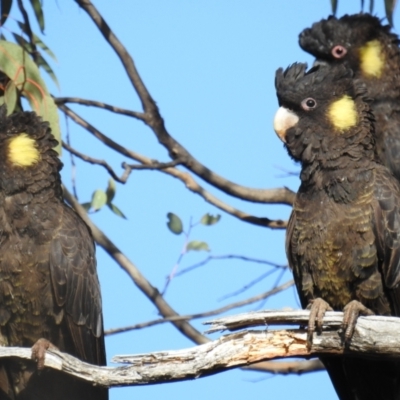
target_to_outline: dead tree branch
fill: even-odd
[[[358,319],[354,335],[349,345],[344,348],[341,336],[338,330],[342,321],[343,313],[328,312],[324,320],[324,326],[328,329],[319,334],[314,334],[311,351],[307,349],[307,333],[304,329],[243,331],[225,335],[216,340],[188,349],[165,351],[134,355],[123,355],[114,357],[113,362],[129,364],[121,367],[98,367],[83,362],[71,356],[55,351],[47,351],[45,361],[45,366],[57,369],[97,384],[109,387],[151,384],[187,380],[211,375],[233,368],[246,366],[262,361],[292,357],[310,357],[319,355],[346,356],[356,356],[366,358],[378,358],[383,355],[400,359],[400,341],[398,333],[400,328],[400,319],[395,317],[362,317]],[[309,316],[309,311],[264,311],[229,317],[210,322],[213,326],[224,327],[253,326],[257,324],[275,323],[280,324],[305,324]],[[0,357],[15,357],[30,358],[32,350],[7,347],[0,347]]]

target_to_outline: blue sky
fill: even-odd
[[[272,120],[277,107],[274,85],[275,70],[297,61],[313,62],[298,46],[297,37],[302,29],[330,14],[330,1],[297,1],[228,0],[210,1],[120,0],[116,2],[102,0],[94,3],[133,57],[144,81],[158,105],[170,133],[204,164],[221,175],[239,184],[257,188],[289,187],[295,191],[299,185],[296,177],[287,177],[285,171],[298,171],[272,130]],[[196,222],[204,213],[221,213],[184,187],[182,183],[158,172],[138,171],[133,173],[126,185],[118,185],[115,203],[127,216],[127,220],[119,219],[107,209],[93,215],[93,219],[137,266],[152,284],[161,290],[180,253],[185,238],[171,234],[166,227],[166,213],[173,212],[181,217],[187,227],[191,217]],[[59,63],[52,64],[61,86],[60,92],[50,81],[49,86],[55,96],[74,96],[102,101],[122,107],[140,111],[140,104],[118,60],[88,17],[74,2],[46,1],[44,7],[46,22],[44,41],[56,54]],[[285,377],[238,370],[233,370],[218,375],[187,382],[111,390],[111,399],[181,399],[189,396],[193,400],[206,398],[225,400],[262,397],[270,399],[336,399],[335,394],[325,373]],[[224,300],[220,298],[239,289],[268,270],[264,265],[227,260],[212,262],[201,268],[173,280],[166,294],[166,300],[181,314],[207,311],[266,291],[275,284],[278,274],[274,274],[241,294]],[[222,220],[213,227],[198,226],[192,231],[191,239],[204,240],[210,245],[212,255],[243,255],[285,264],[284,233],[246,224],[222,212]],[[100,248],[98,254],[98,269],[102,288],[106,329],[133,324],[157,318],[156,309],[134,285],[130,279]],[[129,148],[159,161],[168,161],[167,152],[158,143],[151,131],[138,121],[79,106],[72,108],[107,135]],[[107,360],[118,354],[130,354],[189,347],[194,345],[169,324],[107,337]],[[70,121],[68,125],[73,147],[94,157],[106,159],[118,172],[124,159],[110,151]],[[107,186],[108,174],[100,167],[91,167],[76,159],[76,180],[80,202],[89,201],[92,191]],[[288,219],[290,207],[247,203],[227,196],[204,184],[211,192],[224,201],[254,215]],[[262,308],[299,307],[294,291],[290,289],[259,305],[248,306],[232,311],[236,313]],[[359,12],[360,2],[340,0],[338,14]],[[180,269],[204,259],[207,253],[190,253],[183,258]],[[72,172],[68,154],[64,152],[63,181],[70,188]],[[376,1],[376,15],[384,17],[382,1]],[[280,278],[282,283],[292,278],[288,272]],[[62,132],[66,132],[65,119],[60,116]],[[201,320],[192,323],[203,332]],[[398,12],[394,19],[395,26],[400,26]]]

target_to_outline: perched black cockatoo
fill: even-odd
[[[44,353],[48,347],[52,346],[92,364],[106,365],[100,289],[96,270],[95,249],[90,230],[77,214],[64,203],[59,172],[62,165],[54,148],[57,144],[47,123],[31,112],[21,112],[6,117],[6,109],[3,105],[0,109],[0,345],[32,347],[32,361],[17,359],[0,359],[0,400],[108,400],[108,390],[49,368],[43,368]]]
[[[351,340],[358,315],[400,315],[400,184],[385,166],[375,159],[374,118],[366,98],[365,85],[354,79],[352,71],[341,65],[329,67],[317,66],[306,72],[306,64],[295,64],[285,70],[279,69],[276,74],[276,89],[280,107],[274,119],[275,130],[284,143],[290,156],[301,163],[301,185],[296,197],[287,230],[286,249],[288,260],[293,272],[302,307],[311,309],[309,325],[309,335],[310,341],[316,324],[320,330],[323,316],[326,310],[344,311],[343,338],[345,343]],[[340,399],[345,400],[365,400],[369,399],[390,400],[400,399],[400,362],[386,359],[369,360],[344,356],[321,358],[326,367]]]
[[[388,25],[384,26],[379,19],[368,14],[362,14],[346,15],[339,19],[332,16],[315,24],[310,28],[304,30],[299,37],[299,43],[302,49],[316,57],[318,63],[324,62],[330,65],[343,64],[352,69],[356,78],[364,82],[367,87],[369,96],[372,100],[371,106],[376,120],[376,149],[378,157],[392,172],[400,181],[400,53],[398,36],[392,33]]]

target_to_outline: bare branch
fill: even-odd
[[[353,338],[349,344],[344,346],[338,330],[344,314],[329,312],[323,324],[337,330],[324,331],[320,334],[314,334],[311,350],[307,349],[307,333],[305,329],[285,330],[273,330],[243,331],[222,336],[218,339],[192,348],[135,355],[123,355],[114,357],[113,362],[130,364],[122,367],[99,367],[85,363],[69,355],[54,351],[47,351],[44,365],[81,378],[96,384],[109,387],[160,383],[186,380],[215,374],[233,368],[246,366],[268,360],[292,357],[310,357],[318,355],[355,356],[362,358],[378,358],[382,355],[400,359],[400,346],[398,333],[400,328],[400,319],[395,317],[359,317]],[[267,319],[276,320],[283,324],[292,323],[302,323],[308,319],[309,311],[295,311],[293,312],[265,312]],[[0,357],[15,357],[30,358],[32,350],[9,347],[0,347]],[[245,320],[251,321],[253,317],[244,315],[235,317],[239,325],[245,326]],[[314,368],[320,368],[320,364],[314,364]],[[286,365],[286,372],[291,372]]]
[[[211,325],[211,327],[206,333],[229,330],[229,331],[233,331],[244,328],[260,326],[266,326],[267,324],[278,325],[307,325],[309,318],[309,310],[268,310],[266,311],[258,311],[223,317],[203,323],[207,325]],[[325,313],[323,321],[324,327],[335,328],[341,326],[343,318],[343,312],[338,312],[329,311]],[[400,325],[400,318],[394,317],[369,316],[367,321],[391,321]],[[357,321],[361,321],[360,317]]]
[[[69,117],[75,122],[82,127],[92,134],[99,140],[104,144],[112,149],[125,156],[132,159],[142,163],[151,162],[151,160],[139,154],[127,149],[116,142],[101,132],[92,125],[86,121],[68,107],[64,105],[57,106]]]
[[[200,195],[204,199],[211,204],[224,211],[245,222],[274,229],[282,229],[286,228],[287,222],[282,220],[274,220],[264,217],[261,218],[250,215],[235,208],[223,202],[208,192],[195,181],[191,175],[175,168],[165,168],[159,170],[165,173],[181,180],[189,190]],[[145,165],[152,166],[154,162],[153,160],[140,154],[127,149],[114,141],[86,121],[66,106],[64,105],[58,106],[64,113],[106,145],[114,150],[127,157],[135,160]]]
[[[177,178],[184,182],[187,188],[193,192],[198,194],[202,197],[208,202],[221,210],[226,212],[237,218],[242,221],[250,223],[255,225],[262,226],[274,229],[285,229],[287,225],[287,221],[281,220],[272,220],[266,217],[255,217],[233,207],[228,204],[223,202],[208,192],[201,186],[197,183],[191,175],[185,172],[180,171],[176,169],[176,171],[172,175]],[[168,170],[163,170],[163,172],[168,172]]]
[[[162,318],[142,323],[120,328],[116,328],[105,331],[105,334],[108,335],[130,331],[144,328],[168,322],[185,320],[189,320],[213,316],[217,315],[235,308],[241,307],[246,305],[251,304],[269,297],[281,292],[285,290],[294,284],[294,280],[291,280],[278,287],[272,289],[259,295],[237,302],[229,304],[225,306],[211,311],[194,314],[176,316],[167,318]]]
[[[113,179],[121,183],[126,183],[132,169],[133,168],[126,168],[123,174],[119,177],[112,168],[106,161],[98,159],[93,158],[80,152],[73,148],[66,142],[62,141],[62,147],[68,151],[72,154],[90,164],[103,166],[106,169]]]
[[[254,189],[238,185],[220,176],[202,164],[197,160],[178,142],[170,135],[166,129],[158,108],[143,82],[136,68],[132,58],[126,49],[113,32],[107,23],[90,0],[76,0],[79,6],[86,11],[119,58],[131,82],[141,101],[144,112],[145,110],[144,122],[152,129],[158,140],[169,152],[172,159],[179,158],[186,167],[195,174],[210,184],[230,195],[252,202],[281,204],[292,205],[296,194],[287,188],[273,189]]]
[[[142,113],[117,107],[103,102],[90,100],[74,97],[52,97],[57,105],[64,105],[67,103],[72,103],[95,107],[105,109],[114,113],[123,115],[135,118],[139,120],[144,121],[145,115]]]
[[[85,10],[96,25],[104,37],[104,38],[112,47],[121,61],[130,80],[142,103],[142,107],[146,113],[150,111],[148,108],[155,104],[137,71],[133,60],[126,49],[115,35],[107,23],[92,3],[88,0],[76,0],[77,4],[84,10]]]
[[[179,159],[175,159],[175,160],[168,162],[160,162],[156,160],[152,160],[152,164],[129,164],[123,163],[121,167],[132,170],[160,170],[176,166],[182,163],[180,161]]]
[[[244,261],[263,264],[271,266],[275,268],[282,269],[286,269],[289,267],[286,265],[281,265],[265,260],[239,255],[230,254],[228,255],[210,255],[200,262],[190,266],[182,269],[175,274],[176,277],[182,275],[200,267],[203,266],[213,260],[236,259],[242,260]]]
[[[248,290],[266,278],[278,271],[277,269],[270,269],[256,278],[245,284],[241,287],[233,292],[224,295],[220,297],[219,297],[218,301],[220,301],[228,299],[228,298],[237,296],[242,293]],[[273,288],[274,288],[278,287],[278,283],[274,283]],[[284,273],[284,270],[280,270],[283,271]]]

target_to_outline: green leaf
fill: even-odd
[[[101,209],[107,202],[107,196],[105,192],[103,190],[99,189],[93,193],[91,203],[91,208],[95,211],[97,211]]]
[[[108,186],[106,190],[107,199],[107,203],[111,203],[115,195],[116,191],[116,186],[115,182],[111,177],[108,182]]]
[[[45,120],[49,122],[53,134],[57,140],[61,143],[61,138],[58,115],[58,111],[53,99],[50,95],[44,82],[37,66],[26,51],[19,45],[9,42],[0,40],[0,68],[14,83],[19,92],[28,100],[33,111],[34,111]],[[60,153],[61,147],[59,144],[55,149]]]
[[[12,4],[12,0],[1,0],[0,5],[1,12],[0,25],[3,27],[6,21],[9,16]]]
[[[33,51],[31,43],[30,43],[25,39],[21,36],[15,33],[13,33],[13,35],[17,43],[27,51],[27,52],[32,53]]]
[[[384,1],[385,5],[385,8],[386,16],[388,20],[390,25],[393,26],[393,12],[397,2],[397,0],[386,0]]]
[[[6,86],[4,94],[4,103],[6,104],[7,108],[7,115],[10,115],[15,109],[17,102],[18,95],[17,94],[17,90],[13,82],[11,81],[10,80]]]
[[[333,15],[335,15],[337,11],[337,9],[338,1],[336,0],[331,0],[331,7]]]
[[[171,232],[178,235],[182,233],[183,231],[183,225],[181,220],[176,214],[169,212],[167,215],[167,216],[169,220],[167,223],[167,225]]]
[[[374,9],[374,0],[370,0],[370,2],[369,13],[372,14]]]
[[[48,74],[59,89],[60,89],[59,83],[57,78],[54,72],[50,66],[40,53],[38,53],[36,54],[37,58],[37,62],[38,66],[43,68]]]
[[[55,55],[47,45],[36,35],[32,32],[32,38],[34,43],[41,48],[55,61],[57,61],[57,59]],[[28,35],[28,31],[25,24],[19,21],[18,20],[18,24],[22,31],[27,35]]]
[[[32,6],[34,10],[36,18],[40,28],[41,32],[44,33],[45,25],[44,21],[44,17],[42,9],[41,1],[39,0],[30,0]]]
[[[85,210],[87,212],[90,210],[91,206],[91,202],[84,202],[86,203],[81,203],[81,205]]]
[[[212,214],[207,213],[200,219],[201,224],[206,225],[213,225],[217,223],[220,219],[221,217],[218,213],[216,216],[210,215]]]
[[[115,204],[111,203],[107,203],[107,205],[111,210],[112,212],[121,217],[125,219],[127,219],[127,218],[123,213]]]
[[[206,242],[193,240],[194,241],[191,241],[187,244],[186,249],[188,251],[192,250],[197,251],[205,251],[209,252],[211,250]]]

